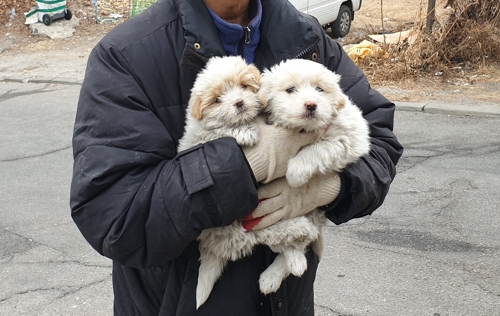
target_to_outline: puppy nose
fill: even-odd
[[[317,107],[316,103],[307,101],[304,105],[305,106],[307,111],[309,112],[313,112],[315,111]]]
[[[241,101],[237,101],[234,105],[235,107],[240,108],[244,106],[244,105],[243,101],[239,100]]]

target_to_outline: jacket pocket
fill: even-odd
[[[203,144],[201,144],[179,153],[178,158],[182,172],[187,191],[190,195],[208,187],[214,184],[206,159],[203,149]]]

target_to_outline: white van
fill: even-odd
[[[331,28],[333,37],[337,38],[346,36],[349,32],[353,18],[354,20],[354,12],[359,10],[363,0],[332,0],[328,1],[322,0],[289,0],[296,8],[302,12],[310,14],[318,19],[325,29]]]

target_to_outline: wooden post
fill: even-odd
[[[435,20],[435,12],[436,0],[428,0],[427,20],[426,25],[426,31],[427,33],[431,33],[432,31],[432,27]]]

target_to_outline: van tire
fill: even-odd
[[[331,24],[331,28],[333,37],[336,38],[344,37],[349,33],[351,26],[353,14],[352,11],[349,7],[345,5],[341,5],[338,15],[337,19]]]

